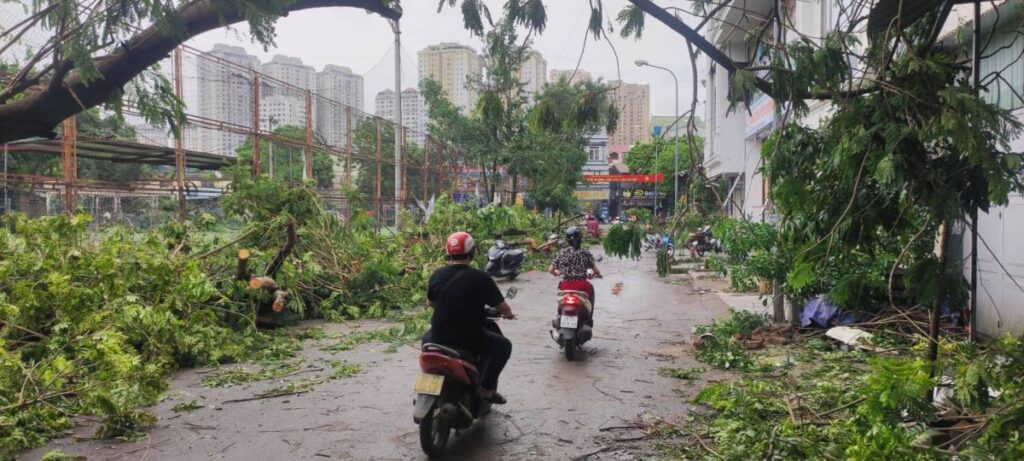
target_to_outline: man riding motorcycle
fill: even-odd
[[[470,266],[475,254],[475,243],[473,237],[466,232],[455,232],[446,240],[446,253],[451,263],[434,271],[429,280],[427,296],[433,311],[430,329],[424,334],[423,343],[430,342],[454,348],[467,350],[488,359],[481,385],[481,398],[495,404],[503,404],[507,401],[500,393],[496,392],[499,376],[510,356],[512,347],[511,342],[501,334],[485,329],[485,306],[496,307],[503,318],[512,319],[514,314],[493,279],[485,273]]]
[[[549,273],[553,275],[563,277],[558,286],[558,290],[571,290],[584,292],[588,295],[592,308],[590,317],[586,322],[593,327],[593,306],[595,302],[593,285],[589,282],[588,269],[593,271],[595,277],[599,278],[603,277],[595,263],[595,259],[589,250],[581,249],[582,239],[582,232],[576,227],[568,227],[565,232],[566,239],[570,246],[559,251],[549,268]]]

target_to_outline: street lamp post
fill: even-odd
[[[673,71],[667,68],[651,64],[644,60],[638,60],[634,63],[639,67],[647,66],[663,70],[667,72],[672,76],[675,83],[675,121],[673,122],[674,132],[678,134],[679,112],[678,101],[679,87],[678,80]],[[673,136],[674,140],[674,191],[672,208],[674,211],[679,199],[679,163],[678,140],[678,136]],[[657,163],[657,157],[654,162]]]

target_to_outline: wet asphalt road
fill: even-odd
[[[555,309],[556,279],[544,273],[527,273],[513,283],[499,282],[503,290],[512,284],[518,288],[518,297],[510,303],[520,318],[500,324],[514,345],[512,357],[503,374],[500,389],[510,402],[451,439],[448,459],[469,460],[578,459],[634,459],[656,453],[652,444],[639,439],[643,432],[607,428],[635,424],[644,412],[679,421],[690,407],[679,394],[689,395],[701,385],[658,376],[658,368],[697,366],[688,345],[692,327],[726,315],[726,307],[714,294],[697,294],[681,276],[657,279],[652,255],[638,262],[608,258],[599,264],[606,278],[596,281],[595,338],[585,345],[581,361],[568,363],[548,333]],[[160,420],[146,439],[131,442],[61,439],[44,448],[25,453],[19,459],[34,460],[53,447],[92,460],[426,460],[419,448],[417,428],[412,421],[412,384],[418,370],[416,347],[403,347],[390,354],[381,344],[367,344],[348,351],[332,353],[318,349],[331,340],[310,341],[302,354],[311,365],[337,359],[362,364],[362,373],[352,378],[327,381],[300,395],[233,403],[224,401],[247,397],[281,384],[280,379],[224,388],[206,388],[199,383],[210,370],[189,370],[174,375],[167,399],[154,409]],[[175,413],[170,409],[177,403],[199,400],[206,407],[190,412]],[[317,324],[328,333],[349,331],[353,324]],[[285,378],[295,380],[317,376],[313,371]],[[611,294],[615,283],[623,283],[619,296]],[[92,433],[83,426],[75,435],[86,436]]]

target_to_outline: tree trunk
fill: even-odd
[[[772,280],[772,300],[774,321],[777,323],[781,323],[785,322],[785,309],[784,296],[778,280]],[[791,323],[795,323],[798,317],[795,319],[791,318]]]
[[[514,174],[512,176],[512,183],[511,194],[510,205],[515,205],[516,203],[518,192],[518,175]]]
[[[244,12],[227,4],[206,0],[186,4],[179,12],[181,34],[166,34],[160,31],[160,25],[152,25],[143,30],[108,54],[93,59],[102,78],[86,83],[77,72],[70,72],[61,84],[49,84],[33,87],[42,91],[34,92],[30,89],[20,93],[22,98],[0,105],[0,144],[28,137],[55,138],[54,128],[62,121],[73,115],[106,102],[114,95],[118,94],[128,82],[145,70],[168,56],[174,48],[202,33],[245,20]],[[402,13],[388,7],[380,0],[297,0],[282,7],[282,16],[294,11],[325,7],[355,7],[379,14],[389,19],[399,19]],[[55,66],[59,70],[75,66],[69,58]]]
[[[236,280],[244,281],[251,278],[251,274],[249,270],[248,265],[250,254],[249,250],[243,248],[239,250],[237,258],[236,276]]]
[[[939,277],[937,297],[931,308],[929,320],[929,340],[928,359],[931,364],[931,378],[937,378],[939,370],[938,360],[940,333],[940,311],[942,303],[946,300],[946,282],[948,270],[947,266],[949,250],[948,246],[950,241],[948,221],[943,221],[939,228],[939,272],[934,276]],[[930,389],[925,399],[931,403],[933,397],[933,393]]]

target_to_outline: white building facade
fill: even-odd
[[[248,54],[241,47],[218,44],[208,54],[212,57],[239,65],[242,69],[227,66],[212,59],[199,59],[197,63],[198,115],[205,118],[245,126],[252,126],[253,97],[251,87],[252,81],[252,73],[245,70],[255,70],[259,68],[259,61],[257,57]],[[237,148],[244,143],[246,135],[204,129],[195,131],[193,136],[186,136],[188,147],[195,150],[227,156],[235,156]]]
[[[541,54],[532,49],[522,63],[520,71],[520,81],[523,85],[523,92],[527,99],[528,104],[532,105],[536,95],[540,93],[547,81],[547,62]]]
[[[407,141],[421,146],[425,144],[426,121],[427,117],[424,100],[417,89],[411,87],[402,91],[402,124],[408,129],[406,133]],[[395,105],[394,91],[388,89],[378,93],[375,99],[375,115],[389,121],[393,121],[395,117],[394,109]]]
[[[478,91],[470,83],[481,76],[483,67],[482,59],[472,47],[455,43],[442,43],[430,46],[418,52],[418,82],[429,78],[438,82],[450,101],[458,107],[464,114],[477,107]]]
[[[353,111],[360,111],[364,106],[364,80],[362,76],[354,73],[347,67],[327,65],[322,71],[316,74],[316,92],[319,97],[314,100],[316,115],[316,130],[329,145],[340,147],[346,146],[348,139],[348,120],[347,109],[351,107]],[[355,124],[357,115],[353,112],[351,123]]]

